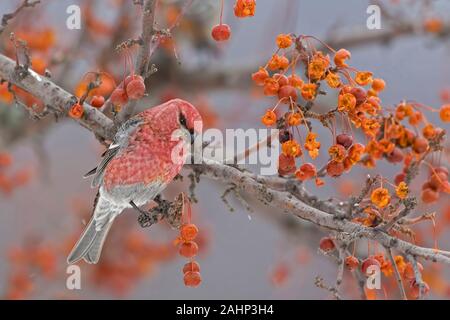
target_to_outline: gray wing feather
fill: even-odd
[[[83,176],[86,178],[93,175],[95,175],[91,184],[92,187],[98,187],[101,183],[104,173],[105,169],[109,162],[127,146],[129,137],[137,128],[143,121],[142,119],[138,118],[131,118],[122,125],[118,130],[115,136],[113,141],[108,149],[104,152],[102,160],[98,166],[90,171]]]

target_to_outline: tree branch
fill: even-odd
[[[65,115],[70,109],[73,104],[77,102],[77,98],[73,95],[56,85],[48,79],[29,69],[25,69],[14,61],[4,55],[0,55],[0,78],[17,86],[28,92],[40,100],[48,109]],[[102,113],[88,104],[84,103],[83,106],[84,110],[84,114],[81,118],[76,120],[81,124],[101,138],[109,140],[113,137],[113,124],[111,120]]]
[[[141,75],[145,79],[148,75],[150,59],[150,47],[154,33],[154,27],[156,6],[157,0],[146,0],[143,7],[142,28],[141,41],[137,58],[135,68],[135,73]],[[133,114],[137,104],[135,100],[133,100],[123,107],[116,118],[116,122],[119,124],[125,121]]]

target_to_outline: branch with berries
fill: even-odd
[[[232,192],[245,208],[250,209],[244,194],[268,206],[329,231],[332,236],[323,238],[319,245],[320,250],[338,260],[338,273],[335,287],[326,286],[320,278],[315,284],[330,291],[337,299],[341,296],[339,290],[345,267],[354,273],[360,284],[359,272],[365,275],[370,266],[378,266],[386,276],[394,275],[402,297],[407,298],[403,280],[408,279],[413,297],[422,297],[429,289],[422,279],[422,267],[417,259],[450,264],[450,252],[417,245],[401,238],[414,233],[407,227],[422,220],[434,220],[434,215],[425,214],[418,218],[409,217],[417,205],[417,200],[408,190],[422,165],[430,169],[429,181],[424,184],[421,198],[424,203],[436,202],[441,194],[450,192],[447,168],[439,163],[427,163],[427,155],[441,151],[445,130],[430,123],[422,111],[438,112],[444,122],[450,122],[450,105],[444,105],[440,110],[412,101],[403,101],[392,108],[383,107],[379,94],[387,87],[383,79],[373,77],[372,72],[359,70],[348,65],[351,55],[347,48],[338,50],[310,35],[280,34],[276,39],[277,48],[266,64],[253,73],[251,78],[262,90],[265,96],[275,98],[277,102],[262,117],[262,123],[267,126],[276,126],[281,132],[279,139],[282,144],[278,165],[279,175],[275,177],[262,176],[235,165],[227,165],[206,159],[199,165],[187,165],[192,170],[190,194],[194,200],[193,189],[202,176],[223,182],[227,188],[222,198]],[[118,47],[125,50],[136,44],[140,46],[137,61],[129,75],[113,88],[110,98],[105,103],[104,96],[89,96],[109,76],[104,73],[95,73],[95,79],[87,84],[87,91],[78,99],[46,77],[30,69],[29,59],[23,62],[0,55],[0,78],[38,98],[43,104],[39,118],[49,114],[57,116],[69,115],[94,134],[103,143],[111,142],[120,124],[131,116],[137,103],[146,93],[144,81],[149,74],[149,60],[160,37],[169,37],[171,28],[167,31],[154,29],[156,0],[135,2],[143,7],[142,33],[140,39],[127,41]],[[381,160],[396,163],[404,162],[403,171],[391,182],[380,174],[368,178],[360,193],[347,201],[321,200],[304,189],[304,185],[312,181],[317,188],[325,184],[324,177],[336,178],[350,171],[358,164],[373,168]],[[139,222],[143,228],[166,218],[173,227],[180,227],[179,215],[180,204],[185,205],[185,197],[169,202],[157,197],[158,206],[147,212],[130,203],[140,213]],[[348,249],[361,239],[381,245],[387,253],[371,255],[361,261]],[[316,167],[316,162],[321,146],[319,134],[313,129],[318,124],[330,130],[332,140],[326,164]],[[336,105],[321,114],[316,107],[316,98],[327,94],[326,86],[337,94]],[[242,18],[254,16],[255,0],[237,0],[234,8],[236,17]],[[219,24],[213,27],[211,35],[215,41],[227,41],[232,33],[229,26],[222,23],[222,13]],[[186,258],[192,258],[197,250],[193,237],[182,236],[181,250]],[[111,119],[102,112],[107,104],[112,104],[118,113],[115,119]],[[368,138],[367,145],[355,142],[352,127]],[[195,273],[199,266],[190,261],[186,273]],[[193,286],[198,284],[199,278],[188,278]],[[36,116],[36,110],[29,108],[31,114]],[[114,146],[108,152],[114,157]],[[311,162],[305,161],[305,156],[310,156]]]

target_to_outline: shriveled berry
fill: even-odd
[[[320,249],[326,252],[327,252],[331,251],[335,249],[335,245],[333,241],[330,237],[324,237],[320,240],[319,247]]]
[[[336,136],[336,142],[341,145],[345,148],[347,149],[353,144],[353,140],[352,136],[344,133]]]
[[[398,163],[403,161],[404,157],[403,153],[399,148],[395,147],[393,151],[386,156],[387,160],[392,163]]]

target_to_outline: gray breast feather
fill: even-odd
[[[163,183],[162,180],[157,180],[149,184],[139,183],[127,185],[121,185],[115,186],[109,190],[104,189],[103,185],[100,189],[101,196],[118,205],[122,205],[130,208],[129,202],[133,201],[137,206],[141,206],[145,204],[156,197],[159,193],[165,189],[167,183]]]

